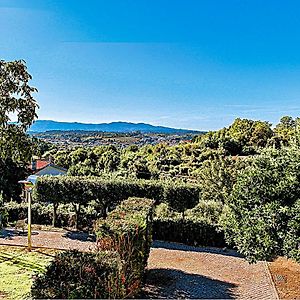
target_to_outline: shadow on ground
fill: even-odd
[[[161,248],[171,250],[176,250],[193,252],[204,253],[217,254],[226,256],[237,257],[242,257],[240,258],[244,257],[232,249],[225,249],[209,247],[195,247],[177,243],[154,240],[152,244],[151,248]]]
[[[0,232],[0,239],[2,238],[7,239],[11,239],[16,236],[26,236],[28,235],[28,231],[24,230],[24,231],[16,229],[2,229]],[[38,235],[39,233],[35,231],[33,231],[32,230],[31,235]]]
[[[40,272],[44,270],[44,266],[36,262],[32,261],[28,258],[24,257],[24,253],[12,254],[13,253],[3,252],[5,253],[0,253],[0,265],[5,262],[11,262],[12,264],[24,269],[31,271]]]
[[[146,282],[142,292],[139,297],[141,299],[193,299],[234,299],[235,297],[233,290],[237,287],[235,284],[221,281],[204,276],[196,274],[185,273],[183,271],[171,269],[152,269],[147,271],[146,276]]]
[[[95,242],[96,240],[96,239],[95,235],[86,233],[84,232],[68,231],[62,236],[68,238],[72,240],[77,240],[83,242]]]

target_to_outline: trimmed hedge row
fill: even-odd
[[[155,219],[153,223],[153,238],[156,240],[162,240],[166,241],[183,243],[188,245],[199,246],[223,247],[226,246],[224,237],[224,233],[217,230],[217,226],[204,221],[205,220],[199,221],[189,220],[163,219]]]
[[[124,275],[123,282],[126,289],[126,297],[133,297],[140,289],[144,276],[144,272],[147,265],[147,261],[149,256],[152,239],[152,219],[154,200],[135,198],[130,198],[124,201],[112,212],[108,216],[105,220],[99,220],[95,225],[95,231],[97,238],[97,245],[100,250],[113,250],[118,252],[123,262],[123,267]]]
[[[68,251],[57,255],[54,260],[48,267],[45,274],[38,276],[34,281],[32,288],[32,297],[45,299],[49,298],[72,299],[82,299],[125,298],[134,297],[140,290],[148,257],[150,250],[152,235],[152,213],[154,201],[149,199],[131,198],[121,203],[113,212],[110,212],[106,220],[98,220],[95,227],[97,238],[98,251],[95,253],[84,253],[76,251]]]
[[[79,217],[81,206],[86,206],[90,201],[94,200],[102,206],[102,214],[105,216],[107,210],[114,208],[122,201],[130,197],[138,197],[152,199],[159,203],[163,202],[168,203],[172,208],[183,213],[186,209],[194,207],[199,202],[200,192],[200,188],[194,184],[154,180],[136,180],[114,179],[105,179],[97,177],[49,176],[40,177],[36,184],[34,196],[38,201],[49,202],[53,203],[54,210],[53,212],[54,224],[55,226],[56,211],[59,204],[70,204],[73,206],[77,216],[77,221]]]

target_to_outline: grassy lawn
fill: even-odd
[[[30,297],[30,290],[32,282],[32,275],[43,272],[45,268],[53,258],[55,254],[55,250],[45,250],[37,249],[30,252],[23,248],[4,246],[0,246],[0,299],[24,299]]]

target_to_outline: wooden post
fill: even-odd
[[[32,190],[30,187],[28,190],[28,195],[27,193],[28,197],[28,251],[31,251],[32,250],[31,235],[31,196],[32,198],[31,194]]]

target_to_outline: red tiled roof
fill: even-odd
[[[37,171],[49,165],[50,163],[49,161],[43,160],[36,160],[35,163],[35,171]],[[32,170],[33,170],[32,164],[28,167]]]
[[[38,170],[43,168],[49,165],[50,163],[49,161],[39,160],[37,160],[36,163],[36,169]]]

